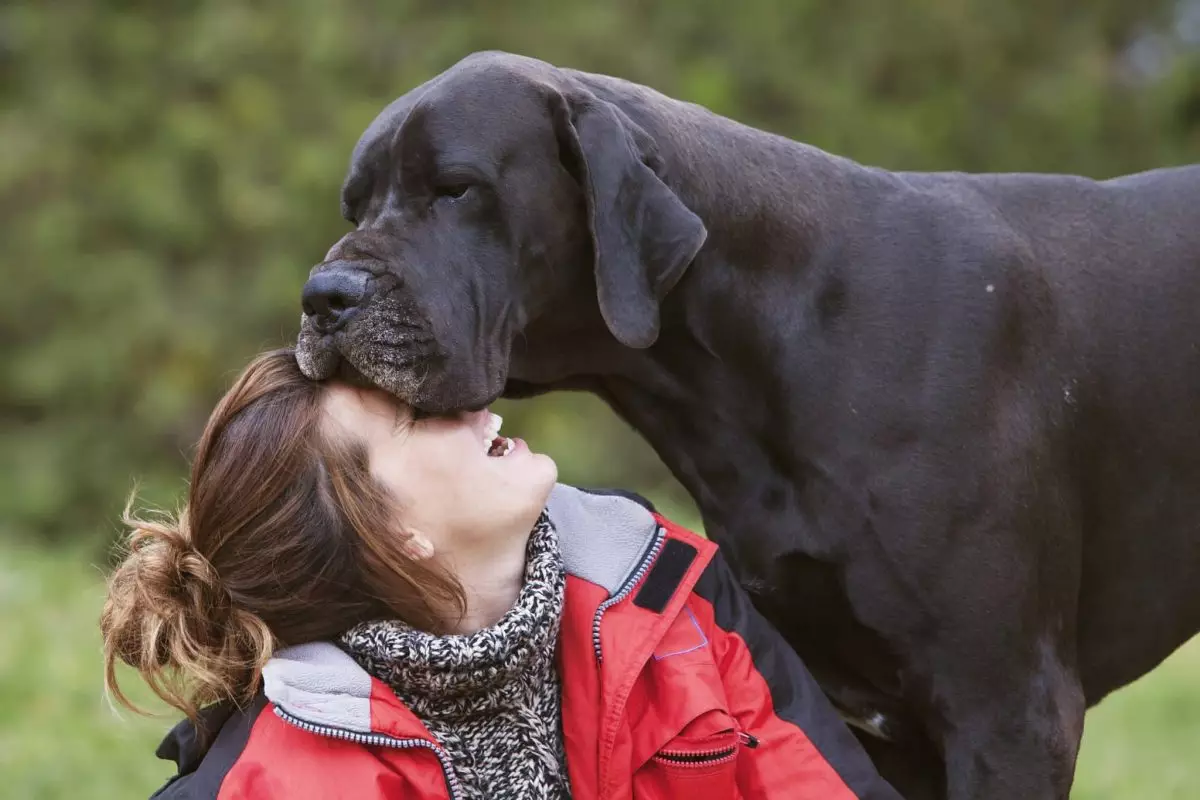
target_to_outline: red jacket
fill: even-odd
[[[883,781],[792,650],[756,612],[712,543],[618,497],[591,498],[587,499],[561,515],[587,534],[585,549],[605,546],[604,530],[620,543],[604,555],[570,558],[570,542],[556,516],[568,572],[559,649],[564,740],[572,793],[575,800],[680,797],[690,800],[729,800],[733,798],[898,799],[899,795]],[[311,798],[443,800],[460,796],[448,757],[421,723],[384,683],[368,676],[350,657],[332,644],[318,643],[281,651],[265,671],[265,693],[253,707],[237,713],[222,705],[207,710],[208,721],[221,732],[203,753],[189,724],[179,725],[158,752],[180,763],[180,774],[154,796],[169,800],[304,800]],[[645,537],[624,522],[644,513]],[[593,506],[617,507],[619,520]],[[620,567],[602,576],[601,562]],[[627,564],[610,554],[635,554]]]

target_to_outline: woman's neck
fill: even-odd
[[[469,551],[455,554],[451,560],[450,568],[462,585],[466,600],[465,613],[451,631],[457,634],[470,634],[496,624],[514,605],[524,583],[528,542],[533,521],[519,533],[515,532],[490,537],[479,546]]]

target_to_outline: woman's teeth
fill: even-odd
[[[513,450],[515,446],[512,440],[498,435],[503,421],[501,417],[493,413],[489,413],[489,418],[483,439],[485,453],[491,457],[501,457],[509,455]]]
[[[488,454],[491,457],[503,457],[509,455],[515,448],[514,442],[510,439],[503,437],[497,437],[493,444],[489,449]]]

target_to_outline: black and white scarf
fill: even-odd
[[[544,511],[532,530],[528,545],[524,584],[513,607],[495,625],[469,635],[434,636],[397,621],[378,621],[360,624],[343,635],[340,643],[366,671],[389,685],[446,749],[466,797],[502,800],[570,798],[561,725],[561,685],[554,660],[565,589],[565,575],[556,531]]]

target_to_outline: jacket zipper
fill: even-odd
[[[428,740],[416,738],[399,739],[382,734],[366,734],[335,727],[316,724],[299,719],[276,705],[274,711],[283,721],[309,733],[352,742],[362,745],[401,749],[421,747],[431,750],[437,757],[442,768],[451,800],[458,800],[462,799],[461,785],[453,769],[448,753],[438,745]]]
[[[737,734],[737,740],[734,744],[721,748],[698,751],[661,751],[655,755],[656,759],[674,764],[689,766],[706,766],[732,759],[740,744],[750,749],[755,749],[760,745],[757,737],[738,729]]]
[[[657,558],[665,544],[667,537],[666,531],[662,525],[657,525],[655,535],[638,567],[616,594],[599,605],[593,618],[592,635],[595,656],[598,664],[602,664],[603,660],[600,637],[600,627],[604,613],[610,608],[625,600],[641,581]],[[757,748],[760,744],[758,738],[739,729],[738,734],[738,742],[751,749]],[[715,754],[725,758],[731,758],[736,754],[737,744],[706,756],[710,758]],[[698,762],[704,764],[714,762]],[[687,761],[677,762],[687,764]]]
[[[642,579],[656,559],[665,543],[666,536],[663,528],[660,524],[656,529],[654,537],[638,567],[617,593],[599,605],[594,616],[592,630],[592,638],[597,664],[602,663],[603,659],[600,638],[600,627],[603,615],[609,608],[625,600]]]
[[[705,751],[661,751],[654,756],[656,760],[662,761],[683,766],[708,766],[732,759],[736,752],[738,745],[732,745],[720,749]]]

